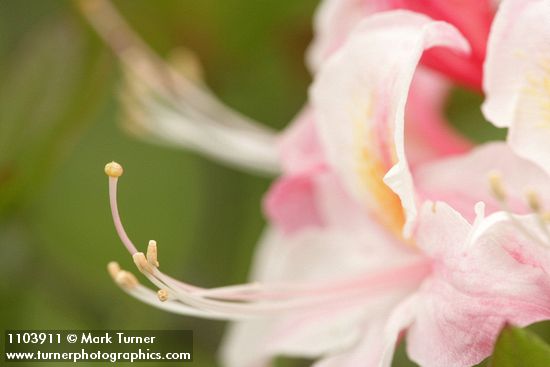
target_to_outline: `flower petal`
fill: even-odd
[[[498,127],[507,127],[512,125],[516,115],[517,103],[521,94],[529,84],[529,78],[536,77],[537,63],[543,60],[536,60],[548,50],[547,39],[549,30],[548,23],[548,1],[542,0],[509,0],[503,1],[495,17],[489,38],[487,55],[484,67],[484,88],[486,95],[486,100],[482,108],[486,118]]]
[[[264,199],[264,211],[270,222],[286,233],[290,234],[308,227],[321,227],[325,224],[318,204],[318,193],[316,181],[322,173],[305,172],[307,173],[284,176],[275,182],[270,188]]]
[[[424,16],[404,11],[395,11],[373,16],[363,22],[357,27],[344,46],[324,65],[311,89],[311,98],[320,135],[329,163],[341,176],[348,189],[378,215],[383,222],[399,234],[403,228],[404,220],[403,207],[409,222],[414,218],[416,211],[413,185],[404,151],[404,111],[410,84],[418,62],[424,49],[437,46],[446,46],[468,51],[468,44],[453,27],[443,22],[435,22]]]
[[[382,367],[389,367],[391,363],[382,364],[385,347],[383,340],[380,336],[383,334],[385,325],[387,321],[387,316],[371,321],[362,333],[360,341],[352,350],[322,359],[313,365],[313,367],[349,367],[362,366],[373,367],[377,366]]]
[[[485,48],[495,6],[490,0],[466,0],[456,1],[434,0],[419,1],[415,0],[324,0],[318,10],[314,20],[315,37],[307,53],[307,59],[310,69],[316,72],[325,59],[342,45],[354,26],[363,19],[378,12],[400,9],[405,9],[426,15],[434,19],[447,22],[455,26],[466,38],[472,46],[472,55],[460,55],[444,49],[432,49],[422,58],[423,64],[475,89],[481,89],[482,63],[485,57]]]
[[[413,321],[416,309],[417,299],[417,295],[412,295],[391,309],[387,309],[385,313],[377,315],[377,319],[369,320],[361,340],[352,351],[323,359],[314,365],[314,367],[353,367],[357,366],[376,367],[390,367],[393,357],[394,352],[399,336]]]
[[[280,158],[284,174],[290,174],[303,173],[310,170],[316,170],[325,165],[325,160],[314,121],[311,107],[307,106],[299,114],[293,122],[280,134],[278,144]]]
[[[271,318],[234,323],[225,341],[222,354],[228,366],[253,366],[264,362],[275,355],[295,355],[317,357],[346,350],[359,340],[370,319],[377,319],[413,291],[416,285],[407,283],[400,287],[380,287],[375,283],[375,295],[364,290],[342,297],[299,311]],[[262,242],[256,257],[252,279],[266,283],[273,282],[288,282],[292,284],[303,282],[320,282],[344,280],[387,271],[420,260],[418,254],[404,246],[391,236],[381,237],[367,229],[363,231],[336,230],[332,229],[304,230],[290,236],[272,231]],[[388,280],[402,282],[391,271],[388,275]]]
[[[449,92],[449,82],[439,75],[425,68],[419,67],[416,72],[411,85],[405,112],[405,134],[407,159],[412,168],[424,162],[449,155],[463,153],[471,149],[472,144],[452,128],[444,115],[444,110]]]
[[[548,144],[550,134],[550,0],[509,0],[503,2],[498,12],[491,32],[485,69],[484,88],[488,97],[482,107],[486,117],[497,126],[510,128],[508,139],[514,150],[519,154],[537,163],[550,173],[550,148]]]
[[[277,228],[281,230],[286,234],[291,234],[306,229],[326,227],[345,230],[365,230],[367,227],[372,235],[377,234],[383,237],[392,235],[384,230],[368,212],[364,207],[351,197],[337,176],[325,169],[318,169],[299,174],[284,176],[275,182],[271,187],[264,200],[264,211],[270,222]]]
[[[364,0],[325,0],[321,2],[314,16],[314,26],[315,36],[306,54],[306,61],[310,70],[316,73],[326,58],[341,46],[353,28],[365,17],[374,13],[375,8],[369,7],[368,3],[365,4]]]
[[[499,331],[506,322],[524,326],[550,317],[550,254],[547,248],[525,236],[515,223],[505,213],[499,212],[479,221],[470,234],[465,236],[468,226],[459,214],[443,203],[437,203],[436,210],[432,210],[431,204],[424,207],[419,217],[420,226],[417,233],[418,245],[434,257],[434,268],[432,276],[424,282],[418,294],[418,302],[415,320],[408,331],[408,353],[412,360],[425,367],[465,367],[479,363],[490,354]],[[515,218],[526,229],[543,239],[534,215]]]
[[[233,323],[222,346],[222,358],[228,367],[243,367],[265,365],[270,358],[276,355],[296,353],[300,351],[302,355],[317,356],[325,352],[349,346],[360,334],[356,329],[358,318],[365,312],[360,312],[356,309],[353,313],[346,312],[327,314],[311,317],[307,313],[286,317],[277,317]],[[256,281],[267,282],[286,281],[297,282],[333,279],[333,277],[343,277],[363,270],[367,253],[359,254],[365,250],[351,244],[347,251],[338,251],[337,247],[342,244],[342,234],[334,234],[322,231],[302,231],[297,236],[288,237],[271,229],[261,242],[255,260],[251,278]],[[352,339],[330,337],[334,330],[343,328]],[[296,321],[301,318],[306,318],[300,322],[301,327],[292,328],[287,326],[293,324],[287,320]],[[327,261],[333,260],[342,266],[327,266]],[[273,336],[285,336],[283,340],[279,340]]]

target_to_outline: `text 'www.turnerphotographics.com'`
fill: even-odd
[[[193,334],[191,330],[140,331],[132,330],[6,330],[4,339],[5,361],[14,362],[22,361],[63,362],[78,362],[82,361],[99,362],[128,362],[151,361],[159,362],[192,361],[193,349]]]

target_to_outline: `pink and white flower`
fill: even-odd
[[[276,354],[317,358],[316,366],[390,366],[395,345],[404,334],[410,358],[424,367],[471,366],[487,357],[502,326],[508,322],[522,326],[550,318],[550,228],[545,210],[550,203],[550,153],[544,143],[550,93],[546,64],[550,0],[503,0],[490,31],[488,54],[484,65],[485,114],[496,125],[510,127],[509,143],[489,143],[457,156],[446,156],[469,148],[441,129],[441,121],[430,125],[428,154],[414,120],[432,120],[442,101],[417,92],[441,90],[440,80],[429,69],[435,66],[455,80],[478,87],[493,11],[488,1],[467,16],[453,12],[454,2],[429,1],[422,5],[411,1],[327,1],[317,20],[319,37],[309,53],[315,80],[310,91],[310,102],[279,141],[281,176],[266,197],[265,206],[271,225],[259,247],[251,283],[206,290],[174,279],[158,270],[156,242],[151,242],[146,255],[136,249],[122,227],[116,203],[116,187],[123,168],[113,163],[105,167],[110,181],[111,206],[116,229],[141,272],[160,290],[155,294],[113,263],[108,267],[113,277],[129,294],[168,311],[208,318],[236,320],[223,347],[223,362],[230,367],[263,366]],[[384,11],[398,7],[410,10]]]
[[[505,176],[511,193],[506,199],[507,209],[519,213],[533,213],[521,192],[528,184],[548,203],[548,178],[543,170],[516,155],[503,144],[488,144],[464,156],[421,165],[410,172],[404,152],[403,105],[398,104],[407,94],[414,67],[420,58],[418,53],[431,38],[430,30],[450,45],[462,45],[463,41],[452,28],[409,13],[389,13],[371,17],[357,28],[348,40],[319,71],[311,91],[313,115],[318,135],[316,143],[312,144],[311,131],[306,144],[289,149],[305,166],[288,163],[287,176],[276,183],[267,200],[267,212],[286,238],[274,246],[286,246],[307,232],[323,233],[325,239],[331,231],[343,231],[349,236],[339,244],[347,249],[362,241],[365,250],[370,241],[357,233],[375,233],[371,226],[376,226],[387,235],[375,240],[383,247],[403,256],[413,249],[412,262],[428,261],[431,270],[418,281],[417,268],[409,276],[402,274],[402,282],[413,279],[418,282],[414,291],[402,284],[393,289],[386,285],[388,293],[401,289],[401,300],[389,298],[377,314],[368,308],[370,302],[378,302],[382,297],[362,299],[364,310],[361,318],[344,309],[341,313],[349,312],[351,323],[364,329],[363,337],[355,339],[353,351],[321,359],[319,366],[388,365],[399,332],[407,329],[408,355],[423,366],[468,366],[479,362],[490,354],[496,336],[505,321],[523,325],[548,318],[550,310],[547,265],[550,256],[546,248],[549,238],[538,214],[517,217],[501,211],[502,199],[491,194],[487,176],[495,168]],[[257,325],[237,325],[225,349],[232,366],[246,365],[238,357],[249,340],[264,340],[264,353],[293,354],[300,341],[306,345],[316,341],[292,339],[292,348],[258,337]],[[317,320],[316,335],[324,341],[331,332],[331,318],[324,314]],[[401,238],[402,219],[411,221],[411,238]],[[325,356],[351,346],[339,344],[323,350]],[[393,271],[400,271],[370,249],[371,253]],[[347,254],[354,260],[370,255],[351,251]],[[273,335],[274,331],[265,326],[260,335]],[[398,51],[383,49],[386,44],[394,44]],[[269,260],[261,259],[262,268],[270,268]],[[313,356],[305,345],[301,355]],[[504,278],[513,273],[514,282],[507,282]],[[517,176],[515,172],[520,166],[525,175]],[[327,329],[323,334],[318,328],[324,323]],[[325,163],[320,157],[320,151],[326,154]],[[295,194],[303,200],[293,200]]]

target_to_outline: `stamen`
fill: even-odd
[[[235,316],[230,316],[222,314],[204,311],[196,309],[175,301],[172,301],[168,298],[165,302],[159,303],[158,294],[138,283],[131,273],[122,270],[122,275],[118,275],[118,280],[117,282],[114,276],[115,283],[120,286],[123,291],[141,301],[152,306],[171,312],[184,315],[211,319],[228,320],[241,320],[251,317]],[[110,269],[116,270],[116,266],[107,266]]]
[[[114,224],[118,235],[121,240],[131,254],[138,252],[136,248],[127,235],[121,222],[118,210],[117,201],[117,185],[118,179],[123,171],[122,166],[115,162],[110,162],[105,167],[105,172],[109,177],[109,194],[111,211]]]
[[[121,269],[117,262],[110,262],[107,267],[108,272],[113,279],[121,288],[126,289],[130,289],[134,288],[139,285],[137,278],[131,273],[127,271]]]
[[[532,211],[536,214],[538,226],[548,241],[546,245],[550,247],[550,231],[548,228],[548,221],[545,219],[541,202],[537,193],[533,190],[528,190],[526,193],[527,200],[530,207]]]
[[[135,287],[140,283],[137,279],[132,273],[127,271],[121,270],[117,275],[115,280],[117,284],[118,284],[124,288],[126,288],[130,289]]]
[[[151,290],[139,284],[136,288],[130,289],[122,288],[126,293],[139,300],[154,307],[170,312],[183,315],[210,319],[223,320],[233,320],[237,321],[239,320],[250,319],[250,316],[230,316],[223,314],[199,310],[185,305],[179,302],[168,300],[165,302],[159,302],[157,294]]]
[[[147,260],[150,265],[158,268],[159,267],[159,263],[157,257],[157,245],[156,241],[152,240],[150,240],[148,244],[147,253],[146,258],[147,256]]]
[[[132,255],[134,262],[138,268],[142,273],[148,273],[152,274],[154,268],[150,265],[145,256],[142,252],[138,252]]]
[[[520,222],[510,208],[508,204],[506,191],[502,181],[501,174],[497,171],[490,172],[488,177],[491,190],[494,196],[500,204],[502,211],[505,212],[515,227],[527,237],[533,241],[546,248],[549,245],[543,242],[536,233],[533,233]],[[532,191],[528,191],[527,196],[528,205],[537,215],[537,219],[543,232],[550,242],[550,233],[546,227],[540,214],[541,206],[536,193]]]
[[[169,294],[167,290],[165,289],[161,289],[157,291],[157,293],[158,299],[162,302],[164,302],[168,300],[169,296]]]
[[[150,241],[147,251],[147,256],[142,252],[138,252],[126,234],[119,217],[116,200],[117,176],[122,170],[111,164],[108,169],[111,207],[116,229],[122,241],[130,252],[138,269],[159,289],[156,293],[140,285],[133,274],[120,269],[119,265],[113,262],[108,265],[109,273],[126,292],[145,302],[170,311],[195,316],[213,318],[236,319],[279,314],[283,312],[292,312],[313,306],[322,307],[329,307],[335,303],[348,302],[359,298],[372,297],[374,293],[385,292],[415,286],[423,280],[431,271],[431,261],[421,258],[393,269],[387,269],[379,273],[361,275],[335,281],[297,284],[293,283],[285,283],[264,285],[257,283],[246,284],[210,289],[200,288],[172,278],[158,270],[157,247],[156,241]]]
[[[542,208],[539,198],[536,192],[532,190],[528,190],[526,193],[526,196],[528,204],[532,211],[536,213],[540,213]]]
[[[183,303],[201,310],[225,314],[229,317],[263,316],[298,310],[314,306],[321,306],[326,307],[333,303],[351,299],[370,297],[376,293],[403,287],[413,286],[425,278],[431,272],[431,264],[424,259],[407,265],[376,274],[369,274],[354,278],[327,283],[315,284],[279,284],[274,287],[266,286],[262,287],[255,293],[246,295],[238,294],[229,294],[221,300],[217,301],[193,292],[175,289],[171,282],[164,283],[163,274],[156,269],[153,274],[144,273],[158,288],[165,286],[171,294]],[[246,301],[245,303],[234,301]]]

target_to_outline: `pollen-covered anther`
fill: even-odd
[[[114,280],[116,280],[116,277],[121,270],[121,269],[118,263],[114,261],[108,263],[107,268],[108,272],[113,279]]]
[[[165,289],[161,289],[157,291],[157,293],[158,299],[162,302],[164,302],[168,300],[169,296],[169,294],[167,290]]]
[[[490,171],[488,178],[490,186],[490,188],[493,194],[496,199],[502,202],[506,201],[507,195],[506,196],[506,191],[503,184],[501,175],[500,173],[496,171],[492,171],[491,173]]]
[[[152,240],[150,240],[148,244],[147,252],[146,256],[147,260],[150,265],[158,268],[159,266],[157,255],[158,254],[157,245],[156,241]]]
[[[138,268],[141,272],[146,272],[152,274],[154,269],[149,263],[146,258],[143,252],[138,252],[132,255],[134,262]]]
[[[117,178],[121,176],[123,173],[123,169],[121,165],[116,162],[112,161],[114,162],[107,163],[105,166],[105,172],[109,177],[113,177]]]
[[[113,262],[108,263],[107,268],[108,271],[113,280],[120,286],[127,289],[131,289],[137,286],[139,283],[136,277],[131,273],[127,271],[121,269],[118,263],[113,261]]]
[[[130,272],[124,270],[120,270],[116,276],[115,278],[115,282],[120,286],[127,289],[132,289],[136,287],[139,283],[139,282],[135,276]]]

